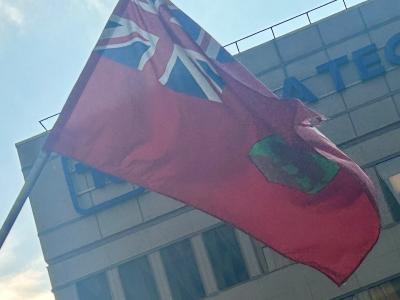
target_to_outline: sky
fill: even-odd
[[[79,75],[109,16],[118,0],[0,0],[0,173],[0,224],[4,220],[15,198],[24,183],[14,144],[44,131],[37,121],[60,111]],[[329,1],[327,0],[245,0],[177,0],[172,1],[216,38],[223,45]],[[0,299],[11,300],[53,300],[45,263],[42,256],[30,206],[26,204],[0,254]],[[342,9],[343,5],[340,1],[309,15],[315,21]],[[276,28],[277,34],[283,34],[306,24],[306,19],[302,18]],[[241,49],[245,49],[270,39],[270,34],[263,34],[240,44]],[[362,0],[346,0],[350,6],[362,2]]]

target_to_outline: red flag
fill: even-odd
[[[314,128],[320,117],[296,100],[280,100],[238,63],[202,29],[169,1],[153,0],[122,0],[118,4],[90,58],[46,144],[47,149],[86,163],[102,171],[182,201],[234,225],[265,243],[285,256],[318,269],[339,284],[345,281],[361,262],[377,240],[379,232],[379,219],[373,200],[373,186],[361,169]]]

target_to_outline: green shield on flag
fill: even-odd
[[[270,182],[281,184],[294,188],[309,194],[315,194],[321,191],[337,174],[340,168],[338,164],[326,158],[315,151],[302,149],[291,146],[281,137],[277,135],[271,135],[253,145],[249,154],[252,161]]]

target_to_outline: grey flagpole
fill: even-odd
[[[1,228],[0,233],[0,251],[2,247],[17,218],[21,211],[24,204],[29,196],[46,163],[51,153],[41,150],[32,167],[27,178],[8,215]]]

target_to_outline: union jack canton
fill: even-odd
[[[222,102],[221,97],[225,84],[213,65],[216,62],[222,64],[234,61],[233,57],[208,34],[185,14],[170,2],[165,0],[126,0],[123,6],[116,9],[106,25],[106,26],[94,51],[99,54],[127,67],[143,72],[147,69],[158,77],[158,81],[164,86],[173,91],[186,94],[200,99],[218,102]]]

